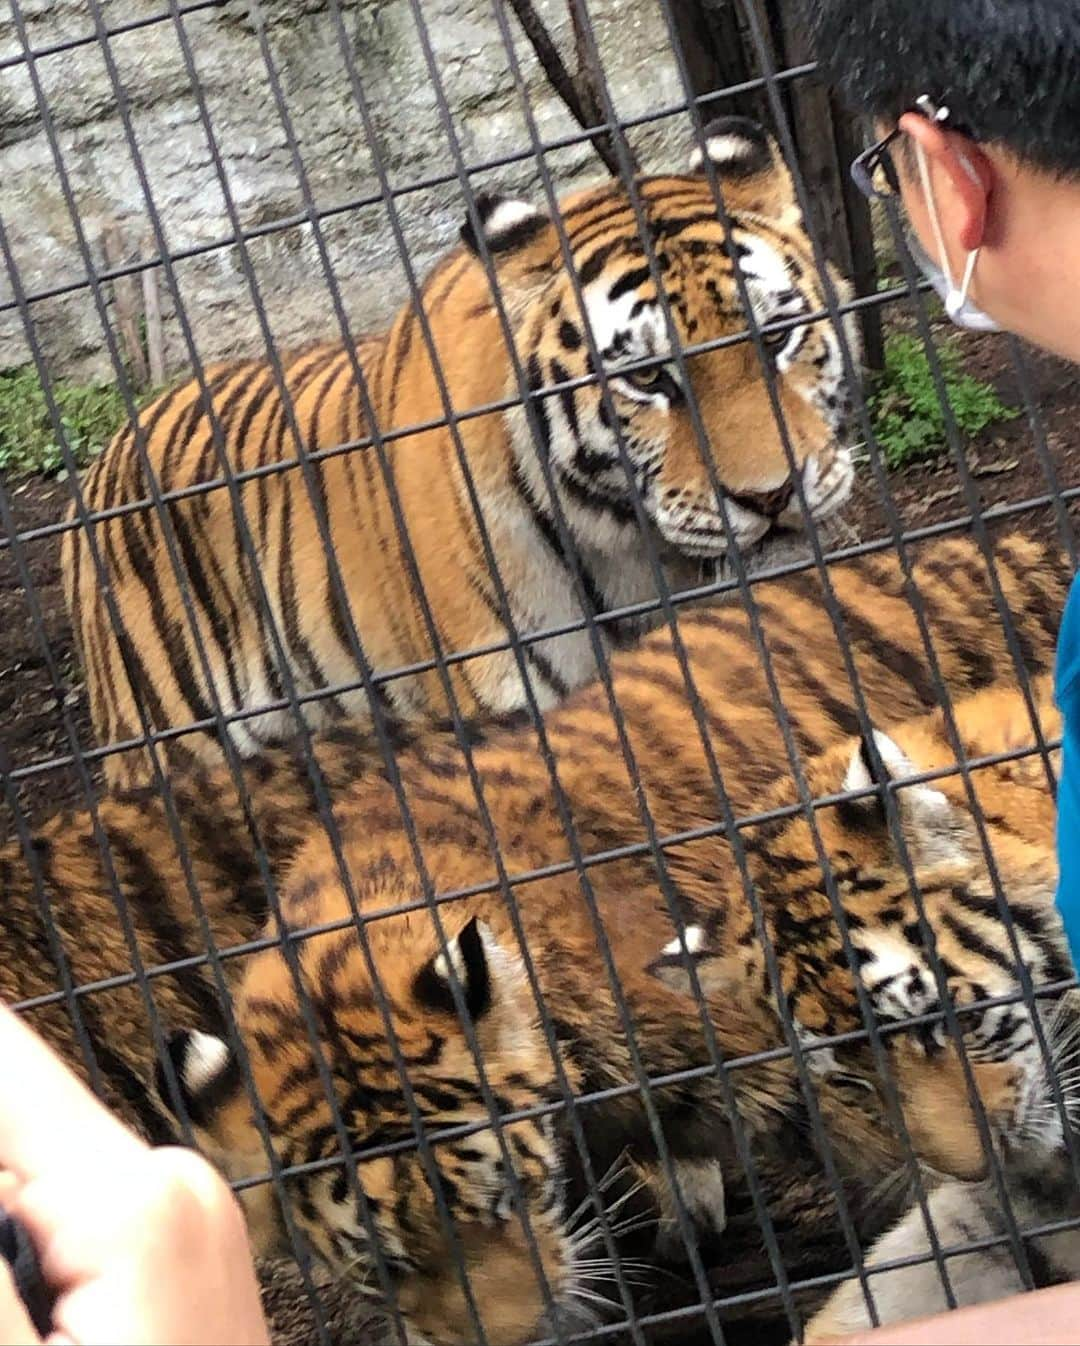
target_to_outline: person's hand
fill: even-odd
[[[0,1105],[0,1203],[25,1226],[36,1247],[44,1276],[57,1297],[49,1342],[57,1346],[113,1343],[139,1346],[266,1346],[269,1340],[241,1211],[227,1185],[205,1161],[183,1148],[152,1150],[107,1112],[34,1034],[0,1005],[0,1060],[5,1068]],[[40,1343],[16,1294],[7,1265],[0,1262],[0,1346]]]
[[[932,1317],[820,1342],[818,1346],[941,1346],[944,1342],[952,1346],[1074,1346],[1078,1339],[1077,1324],[1080,1317],[1080,1284],[1073,1283],[1021,1294],[992,1303],[958,1309]]]

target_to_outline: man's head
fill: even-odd
[[[1080,360],[1080,58],[1080,0],[816,0],[807,0],[823,70],[852,107],[875,121],[881,135],[901,127],[894,160],[909,220],[926,253],[961,286],[971,253],[980,251],[971,280],[971,296],[1003,326]],[[918,109],[923,96],[948,114],[937,120]],[[936,206],[940,236],[932,218]]]

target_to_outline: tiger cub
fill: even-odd
[[[421,867],[401,829],[391,788],[367,782],[339,808],[345,875],[321,836],[297,854],[284,897],[286,927],[310,932],[294,944],[295,968],[273,947],[252,956],[233,1003],[273,1147],[290,1177],[292,1217],[322,1260],[356,1277],[378,1303],[391,1298],[418,1341],[518,1343],[572,1328],[602,1250],[584,1165],[600,1176],[619,1158],[648,1186],[656,1237],[646,1265],[679,1266],[678,1191],[716,1291],[757,1292],[773,1281],[733,1121],[737,1116],[790,1274],[843,1267],[835,1194],[808,1117],[816,1112],[861,1239],[870,1240],[908,1204],[903,1135],[928,1170],[973,1181],[988,1164],[957,1045],[940,1026],[942,1000],[903,865],[909,859],[943,964],[990,1136],[1018,1140],[1049,1091],[1029,1012],[1022,1003],[977,1007],[1015,991],[1017,955],[1039,986],[1066,978],[1070,965],[1052,902],[1056,877],[1049,776],[1018,803],[1012,772],[987,769],[976,785],[1018,945],[1014,955],[971,815],[954,782],[902,783],[953,761],[939,722],[915,722],[873,739],[905,844],[897,850],[863,744],[845,745],[806,767],[809,789],[819,799],[858,789],[867,797],[820,811],[817,823],[852,943],[852,974],[808,827],[785,780],[751,802],[774,819],[746,830],[739,849],[763,910],[755,918],[720,820],[715,787],[680,740],[664,740],[671,810],[651,777],[645,786],[659,834],[676,836],[659,864],[608,777],[609,740],[561,733],[557,714],[551,737],[584,854],[620,853],[582,867],[568,856],[557,804],[501,744],[476,755],[513,903],[488,866],[488,825],[438,757],[403,771],[402,789],[413,805]],[[282,1225],[274,1193],[255,1182],[268,1165],[239,1063],[221,1039],[185,1028],[169,1044],[203,1148],[244,1190],[256,1244],[277,1247]],[[999,752],[1007,722],[1035,735],[1021,692],[994,690],[957,712],[976,757]],[[880,1025],[891,1090],[864,1038],[855,974]],[[792,1015],[813,1095],[807,1095],[785,1049],[778,996]],[[1044,734],[1056,729],[1048,677],[1034,689]],[[323,1078],[353,1148],[347,1168]],[[762,957],[763,937],[776,951],[778,984]],[[891,1031],[919,1015],[915,1031]],[[698,1295],[686,1275],[687,1305]]]
[[[65,588],[98,742],[127,743],[149,727],[210,726],[171,742],[170,752],[211,762],[221,754],[211,717],[269,706],[266,713],[233,718],[228,731],[243,756],[294,732],[290,687],[313,727],[369,715],[359,655],[375,676],[403,668],[409,675],[372,683],[387,713],[400,719],[445,718],[449,704],[432,656],[484,649],[483,657],[448,664],[453,694],[465,718],[513,711],[528,704],[491,564],[494,560],[514,628],[522,634],[582,622],[583,600],[596,615],[656,597],[650,546],[674,589],[686,588],[724,556],[729,542],[713,482],[723,494],[734,543],[750,553],[805,523],[754,347],[722,340],[747,328],[731,258],[736,251],[764,341],[811,518],[823,520],[843,504],[852,483],[851,456],[842,439],[848,403],[838,336],[828,321],[797,323],[827,302],[787,168],[773,139],[752,122],[727,118],[710,128],[707,144],[734,223],[728,240],[699,155],[687,175],[646,177],[635,184],[657,269],[651,273],[630,194],[616,181],[570,195],[558,207],[572,268],[567,268],[554,219],[523,201],[483,197],[459,247],[442,260],[385,334],[312,348],[284,362],[284,396],[269,362],[259,359],[220,365],[162,395],[121,431],[82,481],[86,508],[108,517],[64,535]],[[548,709],[597,673],[589,632],[581,629],[520,647],[540,709]],[[106,760],[113,786],[148,778],[147,753],[135,746]],[[599,624],[599,643],[609,649],[640,633],[649,619],[622,615]],[[609,382],[610,406],[601,397],[575,284]],[[688,376],[716,472],[706,470],[684,379]],[[512,333],[508,343],[481,255],[490,258]],[[658,283],[680,344],[707,347],[677,364]],[[149,501],[157,489],[167,498],[168,533]],[[653,541],[647,547],[632,500],[637,493]],[[107,584],[121,623],[117,633],[105,597]],[[433,427],[451,410],[457,428]]]
[[[276,947],[254,954],[233,1000],[272,1144],[289,1177],[291,1215],[319,1256],[383,1304],[389,1296],[417,1341],[521,1343],[574,1328],[598,1266],[615,1275],[581,1166],[602,1178],[614,1154],[648,1186],[656,1248],[636,1269],[663,1262],[667,1276],[634,1295],[638,1312],[673,1298],[683,1229],[672,1216],[681,1187],[689,1226],[718,1298],[774,1285],[751,1187],[735,1146],[737,1116],[789,1276],[797,1279],[846,1265],[835,1194],[809,1117],[816,1113],[859,1238],[868,1242],[911,1201],[898,1116],[930,1187],[933,1173],[974,1181],[987,1172],[978,1109],[1006,1166],[1034,1118],[1050,1116],[1050,1086],[1029,1008],[1015,999],[1018,956],[1038,987],[1067,978],[1070,964],[1056,914],[1052,798],[1045,773],[1019,799],[1012,771],[991,766],[974,772],[993,859],[1014,926],[1015,952],[963,790],[954,780],[903,783],[954,761],[939,723],[914,722],[873,737],[905,848],[899,851],[862,741],[831,750],[806,768],[814,798],[859,789],[866,797],[818,810],[816,820],[852,945],[853,974],[806,820],[798,812],[745,829],[741,846],[762,914],[753,916],[729,842],[710,828],[717,802],[669,747],[682,805],[682,827],[704,833],[666,849],[667,899],[649,854],[559,873],[556,816],[547,799],[504,778],[489,796],[516,902],[483,883],[484,830],[442,777],[420,773],[405,783],[418,807],[423,877],[379,787],[358,789],[340,812],[348,885],[320,837],[297,855],[284,899],[287,926],[314,932],[295,944],[296,976]],[[201,1146],[234,1179],[252,1183],[268,1166],[238,1061],[220,1039],[184,1028],[169,1043]],[[1002,751],[1002,723],[1032,726],[1020,692],[994,689],[958,707],[962,738],[980,758]],[[904,867],[909,860],[944,970],[979,1102],[969,1099],[961,1054],[942,1023],[943,1003]],[[282,1217],[270,1188],[255,1184],[242,1192],[258,1247],[277,1247]],[[1046,1003],[1050,1045],[1074,1041],[1077,1005]],[[854,977],[858,976],[881,1034],[888,1087],[863,1030]],[[781,1030],[778,997],[792,1013],[811,1090],[805,1094]],[[781,782],[754,803],[773,816],[795,802],[791,782]],[[1043,733],[1056,731],[1048,677],[1035,686]],[[345,1168],[322,1072],[353,1148]],[[775,949],[779,982],[774,986],[761,957],[763,934]],[[685,1308],[699,1298],[683,1253]],[[422,893],[439,892],[439,929]],[[607,1214],[617,1235],[621,1196]],[[580,1133],[565,1111],[571,1093]],[[608,846],[634,839],[619,828]]]
[[[1077,1181],[1080,1140],[1076,1102],[1076,1044],[1080,1037],[1080,990],[1042,1001],[1043,1034],[1053,1054],[1048,1062],[1035,1050],[1029,1012],[1022,1004],[1003,1005],[984,1014],[984,1051],[1007,1066],[1003,1082],[1017,1100],[1011,1123],[1000,1130],[1002,1169],[999,1183],[979,1170],[960,1174],[969,1181],[946,1182],[928,1195],[928,1210],[938,1247],[946,1252],[944,1281],[930,1242],[922,1209],[916,1204],[874,1243],[864,1261],[877,1322],[880,1326],[944,1311],[951,1305],[961,1307],[1002,1299],[1021,1290],[1080,1279],[1080,1204]],[[1042,763],[1037,756],[995,768],[994,777],[1008,783],[1000,795],[1000,825],[1023,837],[1040,836],[1042,849],[1049,852],[1055,818]],[[871,1328],[874,1324],[861,1284],[853,1278],[842,1283],[806,1325],[803,1341],[814,1344]],[[1015,698],[983,693],[976,704],[1001,722],[995,742],[974,735],[966,746],[976,752],[1016,749],[1025,739],[1024,718]],[[982,942],[988,926],[997,929],[989,888],[984,896],[954,914],[962,923],[952,936],[966,935],[965,945],[1007,966],[1013,955],[1008,943]],[[1028,964],[1034,983],[1073,978],[1070,963],[1062,958],[1054,935],[1055,961],[1048,964],[1035,953]],[[991,973],[970,984],[953,976],[957,999],[987,999],[1001,990],[1001,976]],[[1052,943],[1044,924],[1015,909],[1019,946],[1027,953],[1034,942]],[[913,1007],[921,1014],[934,993],[925,985],[915,992]],[[869,975],[884,990],[881,958]],[[1060,732],[1055,711],[1044,722],[1048,731]],[[891,978],[903,974],[890,950]],[[1022,1235],[1022,1251],[1015,1249],[1015,1231]],[[1033,856],[1033,868],[1051,864]],[[943,946],[943,957],[951,960],[954,950]]]
[[[224,1033],[218,974],[205,963],[204,915],[221,953],[220,979],[233,986],[259,948],[268,879],[287,885],[286,920],[294,931],[306,923],[304,903],[323,901],[330,862],[297,867],[296,850],[321,826],[303,756],[282,749],[251,760],[244,770],[245,800],[222,769],[177,774],[172,783],[184,858],[160,797],[151,790],[112,793],[97,810],[104,854],[87,817],[69,813],[40,831],[27,858],[11,847],[0,855],[0,998],[20,1003],[69,1059],[80,1062],[80,1039],[94,1047],[97,1065],[84,1068],[112,1104],[157,1140],[174,1132],[169,1110],[143,1083],[152,1073],[156,1027]],[[687,613],[678,626],[696,700],[688,692],[670,634],[660,631],[612,661],[613,690],[640,778],[640,793],[628,775],[602,688],[588,687],[547,718],[547,736],[586,856],[630,843],[631,856],[586,870],[625,940],[640,932],[636,985],[675,1028],[686,1018],[685,991],[664,984],[670,973],[657,965],[656,922],[665,923],[640,812],[646,799],[660,835],[699,829],[711,863],[709,888],[726,883],[716,784],[695,716],[697,699],[733,812],[748,815],[790,780],[756,640],[745,612],[735,607]],[[575,1087],[616,1087],[604,1109],[585,1108],[586,1140],[602,1174],[632,1141],[635,1166],[648,1171],[651,1141],[632,1093],[624,1093],[630,1066],[603,1035],[581,1030],[578,973],[597,954],[570,893],[565,930],[557,922],[564,876],[520,889],[533,915],[547,908],[555,925],[532,943]],[[845,662],[816,577],[807,574],[753,586],[760,628],[800,754],[817,754],[858,725],[846,687]],[[829,571],[840,622],[872,714],[881,723],[928,710],[937,698],[896,558],[882,555],[838,565]],[[965,539],[924,546],[912,567],[946,685],[961,696],[1005,674],[1009,655],[978,547]],[[490,844],[468,790],[460,746],[427,731],[401,750],[397,766],[439,889],[488,886],[496,879]],[[474,736],[473,757],[510,870],[570,866],[567,840],[553,815],[550,784],[531,728],[502,728]],[[392,859],[401,843],[401,820],[390,784],[374,777],[379,753],[356,733],[317,739],[319,763],[348,847],[360,818],[376,871],[414,903],[423,888]],[[764,1084],[745,1102],[774,1195],[798,1228],[831,1214],[788,1067],[764,1066]],[[1023,661],[1034,673],[1049,668],[1068,577],[1062,558],[1052,549],[1011,534],[997,542],[994,560]],[[684,1112],[669,1128],[675,1153],[695,1173],[694,1192],[728,1188],[727,1229],[745,1228],[740,1255],[746,1278],[761,1277],[760,1251],[731,1149],[716,1161],[717,1134],[707,1120],[698,1128]],[[520,1067],[507,1082],[506,1105],[552,1091],[550,1054],[536,1058],[533,1011],[520,1040],[502,1036],[500,1011],[491,1018],[494,1058],[509,1043]],[[429,977],[437,1002],[431,1032],[446,1039],[446,1051],[409,1053],[424,1116],[446,1099],[443,1079],[460,1044],[445,1023],[447,998]],[[424,1229],[431,1208],[405,1157],[374,1171],[404,1184],[397,1213],[408,1228]],[[747,1014],[726,1007],[727,1050],[776,1041],[777,1026],[756,1003]],[[465,1208],[482,1201],[490,1136],[459,1148]],[[416,959],[431,938],[425,911],[416,910],[396,987],[408,998]],[[112,889],[117,884],[160,1022],[151,1024]],[[297,1052],[298,1081],[307,1079],[303,1044],[275,1049],[288,1031],[288,1019],[259,1040],[283,1062]],[[881,1119],[870,1110],[861,1146],[883,1173],[896,1164],[873,1137]],[[871,1236],[903,1208],[860,1196]],[[667,850],[675,888],[692,890],[683,849]],[[508,968],[476,926],[466,951]],[[835,1107],[864,1108],[866,1096],[834,1080]],[[660,1044],[691,1063],[701,1044],[675,1037]],[[692,1108],[705,1084],[667,1092]],[[453,936],[463,908],[453,900],[443,907]],[[327,987],[333,959],[312,970],[315,985]],[[403,1136],[392,1090],[386,1126]],[[65,980],[94,992],[65,1000]],[[513,1239],[502,1270],[517,1275]],[[790,1142],[803,1147],[797,1183]],[[258,833],[270,873],[260,865],[252,833]],[[422,1036],[431,1015],[425,1009],[412,1023]],[[185,861],[201,899],[201,913],[191,893]],[[635,916],[644,892],[651,912]]]
[[[938,1248],[945,1251],[944,1277],[930,1242],[923,1210],[915,1203],[873,1245],[863,1260],[877,1324],[884,1325],[995,1300],[1029,1289],[1080,1279],[1080,1202],[1077,1179],[1080,1156],[1075,1062],[1080,1031],[1080,990],[1041,1000],[1042,1032],[1051,1054],[1047,1060],[1038,1049],[1028,1007],[1009,1003],[984,1011],[979,1053],[1005,1068],[1001,1083],[1015,1103],[1008,1124],[999,1129],[1001,1174],[994,1178],[981,1163],[928,1193],[927,1209]],[[957,1002],[988,999],[1004,990],[1003,978],[988,965],[994,959],[1007,969],[1014,955],[1008,941],[983,942],[987,928],[998,929],[989,884],[985,893],[954,912],[947,943],[938,943],[943,958],[955,968],[950,979]],[[1041,836],[1040,849],[1049,852],[1055,817],[1042,762],[1035,756],[995,769],[995,776],[1009,783],[999,798],[1001,826],[1022,837]],[[806,1325],[803,1342],[816,1343],[871,1329],[875,1324],[863,1286],[855,1278],[844,1281]],[[1050,938],[1043,923],[1014,908],[1018,939],[1035,986],[1074,977],[1056,942],[1054,960],[1044,958]],[[977,751],[1015,749],[1025,741],[1024,716],[1015,696],[984,694],[976,701],[987,717],[1000,716],[1000,732],[991,746],[974,735],[967,745]],[[897,961],[895,943],[865,972],[881,997],[909,973]],[[986,972],[966,980],[954,963],[957,937],[974,957],[981,953]],[[936,995],[925,980],[910,997],[909,1008],[920,1014],[935,1003]],[[929,1099],[922,1110],[933,1123],[940,1105]],[[1044,719],[1045,729],[1060,732],[1055,711]],[[1033,868],[1049,865],[1032,855]]]

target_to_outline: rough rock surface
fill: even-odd
[[[511,161],[469,176],[473,187],[544,196],[522,103],[523,89],[544,142],[575,135],[577,128],[551,89],[503,0],[284,0],[179,0],[181,23],[168,16],[170,0],[17,0],[0,15],[0,64],[21,55],[25,40],[38,53],[94,33],[94,10],[114,35],[104,44],[94,40],[35,59],[37,87],[26,62],[0,65],[0,213],[24,292],[35,295],[84,281],[88,271],[105,267],[105,233],[114,233],[128,258],[158,256],[147,188],[174,266],[157,270],[170,373],[189,367],[192,358],[176,310],[176,287],[201,358],[258,351],[265,337],[251,289],[259,290],[271,334],[284,347],[333,334],[338,327],[308,208],[314,207],[351,329],[358,332],[385,324],[408,290],[377,172],[376,153],[392,189],[410,260],[418,277],[454,238],[465,213],[463,193],[439,104],[444,97],[462,159],[469,168],[494,159]],[[643,117],[683,100],[661,8],[649,0],[594,0],[590,6],[611,94],[620,117]],[[113,375],[98,307],[113,305],[113,285],[105,282],[96,296],[87,286],[31,304],[34,326],[52,371],[82,377]],[[643,123],[630,134],[645,166],[680,165],[690,133],[685,113]],[[12,283],[0,263],[0,370],[29,362],[24,322],[11,306]],[[604,175],[604,168],[585,142],[546,155],[557,190]],[[565,0],[539,0],[538,8],[567,54],[570,50]],[[521,83],[503,45],[496,4],[513,39]],[[374,137],[368,140],[355,90],[368,104]],[[431,52],[426,52],[414,16],[423,12]],[[246,249],[235,244],[231,212],[248,238]],[[129,132],[141,155],[145,181],[132,155]],[[302,164],[308,192],[303,191],[293,154]]]

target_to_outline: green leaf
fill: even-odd
[[[27,368],[0,373],[0,470],[12,473],[32,473],[55,474],[65,467],[60,440],[51,418],[45,396],[35,372]],[[116,387],[97,383],[81,384],[65,380],[55,380],[50,385],[64,438],[77,467],[82,467],[103,450],[127,417],[124,401]]]
[[[947,449],[946,418],[924,345],[917,336],[899,331],[886,339],[885,368],[877,378],[868,401],[876,435],[886,464],[891,468],[936,457]],[[1020,411],[1002,402],[993,386],[964,372],[960,350],[953,340],[944,340],[936,348],[943,383],[954,420],[965,440],[975,435],[994,422],[1014,419]]]

